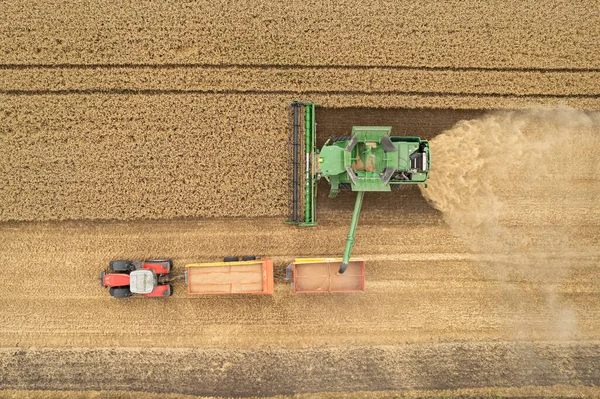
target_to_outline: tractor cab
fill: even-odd
[[[109,288],[110,295],[117,298],[126,298],[135,294],[142,295],[146,297],[169,297],[172,293],[172,287],[170,283],[173,279],[170,273],[172,266],[172,261],[169,259],[151,260],[141,262],[137,262],[126,260],[115,260],[110,262],[108,270],[100,273],[100,282],[102,287]]]
[[[158,278],[154,270],[144,269],[136,270],[131,272],[129,276],[130,280],[129,284],[131,293],[136,294],[150,294],[158,285]]]

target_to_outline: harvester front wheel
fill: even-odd
[[[235,256],[226,256],[228,257],[224,257],[224,262],[235,262],[239,261],[239,258]]]
[[[127,287],[111,287],[110,290],[110,295],[116,298],[125,298],[131,296],[132,294],[129,288]]]

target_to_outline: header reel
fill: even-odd
[[[316,193],[317,173],[315,165],[316,147],[316,137],[315,104],[295,101],[289,107],[290,133],[289,143],[290,165],[288,172],[288,178],[289,186],[288,191],[289,199],[288,219],[286,223],[304,226],[316,226]]]

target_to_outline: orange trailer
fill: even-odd
[[[342,258],[318,258],[316,259],[297,259],[288,267],[291,271],[292,285],[295,293],[344,292],[364,292],[365,281],[364,274],[364,260],[351,259],[345,273],[341,274],[338,272],[342,262]]]
[[[188,293],[193,295],[198,294],[273,294],[274,285],[273,262],[269,257],[256,260],[227,262],[220,262],[189,264],[185,266],[185,278],[188,289]]]

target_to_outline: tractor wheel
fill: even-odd
[[[126,272],[131,271],[135,268],[134,267],[129,261],[125,260],[114,260],[116,261],[111,261],[109,265],[110,269],[111,269],[116,272]]]
[[[239,261],[239,258],[236,256],[226,256],[228,257],[224,257],[224,262],[235,262]]]
[[[157,263],[168,262],[169,266],[169,270],[170,272],[173,268],[173,263],[172,259],[151,259],[153,260],[148,260],[145,262],[152,263]]]
[[[252,261],[257,259],[257,257],[255,256],[243,256],[242,259],[242,261]]]
[[[132,294],[129,288],[127,287],[111,287],[109,293],[110,291],[110,295],[116,298],[125,298],[131,296]]]
[[[170,284],[169,286],[170,292],[169,296],[172,296],[174,291],[173,290],[173,285]]]
[[[153,263],[157,263],[168,262],[172,267],[172,259],[151,259],[153,260],[148,260],[145,262]]]

